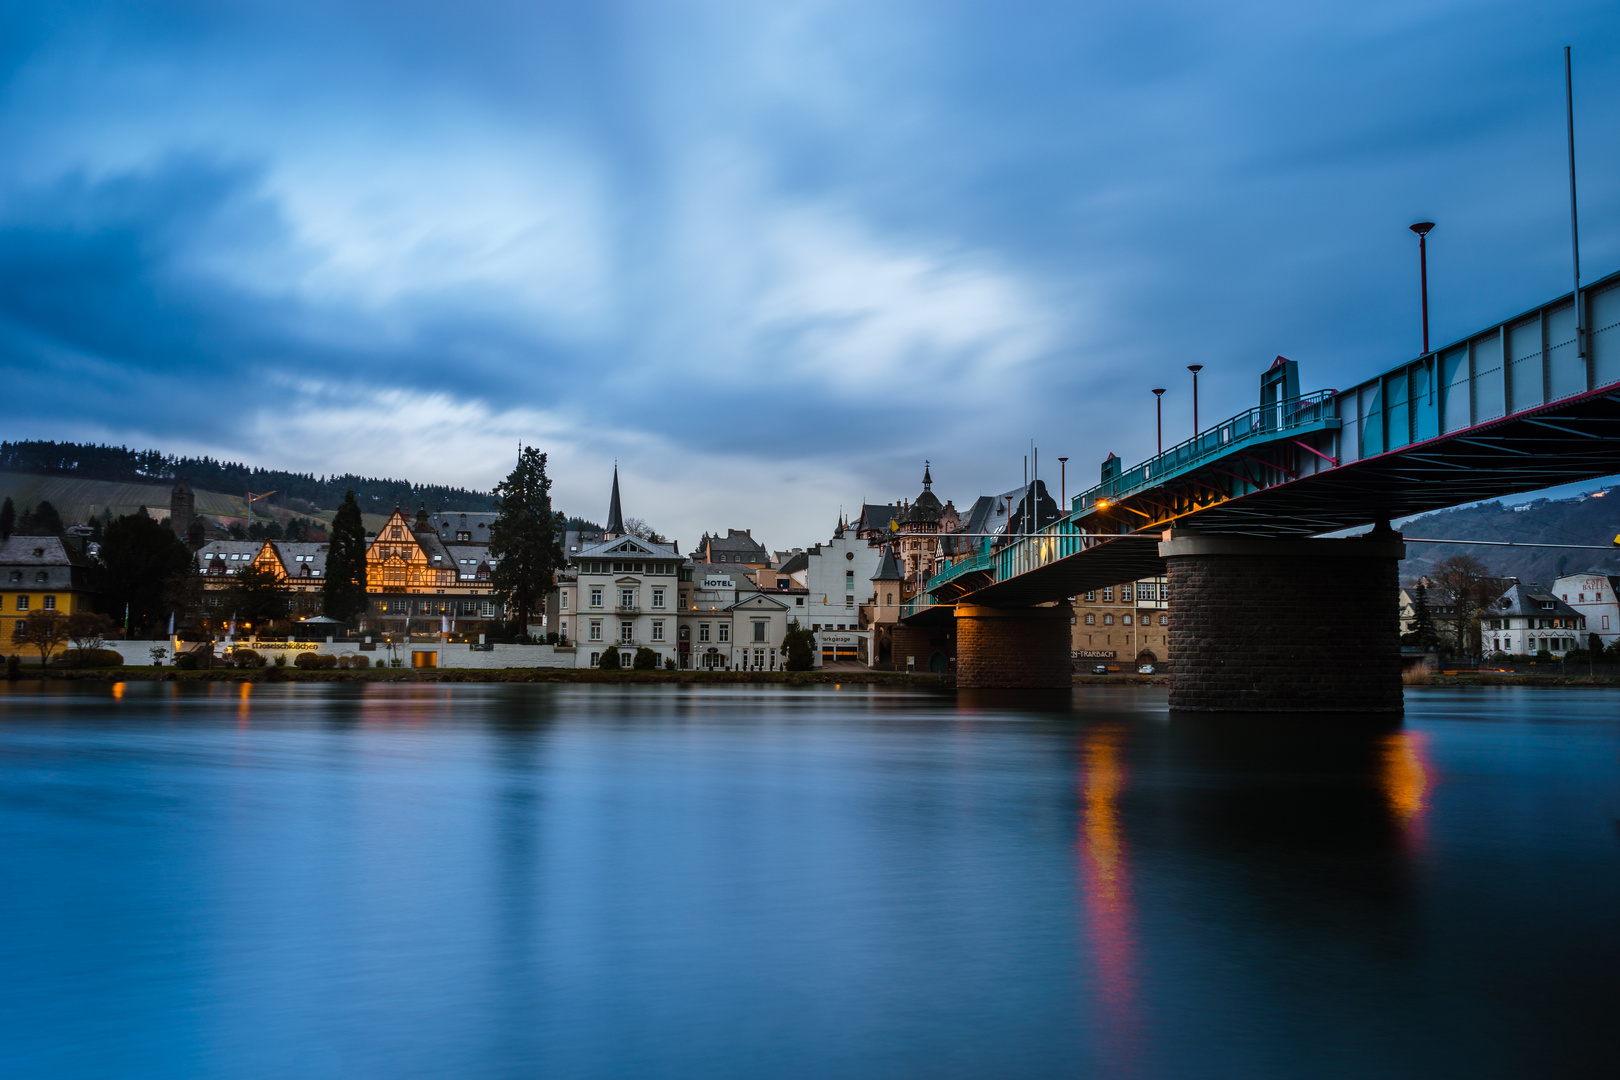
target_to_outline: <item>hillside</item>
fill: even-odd
[[[1620,486],[1561,500],[1541,499],[1511,507],[1494,502],[1428,514],[1402,522],[1398,528],[1407,536],[1445,539],[1609,545],[1620,531]],[[1400,568],[1400,581],[1409,584],[1448,556],[1463,553],[1474,555],[1495,573],[1547,585],[1563,574],[1598,569],[1620,574],[1620,549],[1591,551],[1458,545],[1411,544]]]
[[[156,450],[132,450],[126,447],[45,441],[0,442],[0,474],[10,473],[65,477],[147,486],[163,483],[165,490],[182,476],[199,492],[276,492],[268,502],[305,515],[320,510],[335,510],[347,489],[354,488],[364,511],[386,515],[395,505],[410,507],[424,504],[440,512],[485,512],[493,509],[492,497],[487,493],[440,485],[415,484],[406,480],[353,476],[317,476],[201,458],[172,456]],[[232,495],[240,503],[242,494]]]
[[[19,513],[25,508],[48,500],[68,524],[81,523],[108,510],[115,517],[133,513],[144,505],[154,517],[167,517],[172,483],[135,483],[22,473],[0,472],[0,499],[11,497]],[[246,520],[244,498],[210,491],[196,490],[196,511],[207,516]]]

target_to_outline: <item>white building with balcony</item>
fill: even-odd
[[[628,668],[637,648],[645,646],[658,654],[660,663],[677,659],[677,617],[679,610],[679,578],[684,561],[673,545],[653,543],[633,536],[620,536],[582,547],[572,558],[572,572],[561,574],[555,589],[548,598],[548,611],[557,633],[575,648],[576,667],[594,667],[608,648],[618,649],[622,663]]]

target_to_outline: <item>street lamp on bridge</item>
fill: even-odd
[[[1194,437],[1198,435],[1199,431],[1198,398],[1198,374],[1205,365],[1199,364],[1188,365],[1188,369],[1193,375],[1193,401],[1194,423]]]
[[[1429,332],[1426,269],[1426,236],[1436,225],[1432,222],[1419,222],[1409,226],[1410,230],[1417,234],[1420,240],[1420,272],[1422,317],[1423,355],[1429,354]]]
[[[1166,392],[1166,388],[1154,388],[1151,392],[1155,395],[1156,405],[1157,449],[1157,454],[1162,455],[1162,395]]]

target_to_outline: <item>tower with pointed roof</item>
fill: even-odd
[[[623,521],[617,467],[615,462],[608,516],[604,534],[606,539],[615,539],[625,535],[625,529]]]

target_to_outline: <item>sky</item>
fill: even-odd
[[[1568,291],[1571,277],[1562,46],[1574,46],[1583,281],[1620,270],[1620,14],[1611,3],[1260,3],[658,2],[109,3],[0,2],[0,372],[4,437],[105,441],[325,474],[351,472],[487,489],[511,469],[520,443],[547,451],[558,508],[602,521],[616,461],[627,513],[689,545],[703,532],[745,527],[775,549],[826,540],[840,511],[917,494],[926,458],[939,495],[957,503],[1018,486],[1032,439],[1049,482],[1069,456],[1069,494],[1092,483],[1109,452],[1135,463],[1155,451],[1152,387],[1163,386],[1166,444],[1192,434],[1190,363],[1202,363],[1199,410],[1205,424],[1257,403],[1259,373],[1280,353],[1300,362],[1302,388],[1344,387],[1415,356],[1421,347],[1416,243],[1408,223],[1438,221],[1428,243],[1432,339],[1437,346]]]

